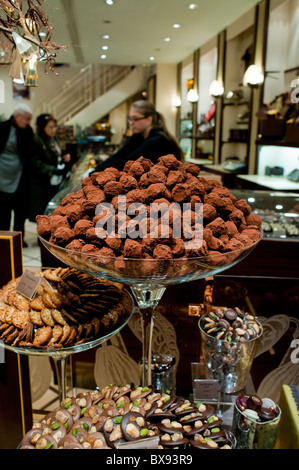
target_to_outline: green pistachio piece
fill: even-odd
[[[75,427],[72,431],[72,435],[74,435],[74,436],[78,433],[78,429],[76,428]]]
[[[53,443],[51,442],[47,444],[44,448],[45,449],[50,449],[53,445]]]
[[[65,409],[67,409],[72,405],[72,401],[68,401],[70,402],[67,402],[64,406]]]
[[[216,433],[220,432],[220,428],[216,427],[217,428],[213,428],[211,431],[212,433]]]
[[[143,387],[141,391],[142,393],[145,392],[149,391],[149,387],[145,386],[147,387]]]
[[[144,429],[141,429],[139,434],[140,434],[141,437],[145,437],[148,433],[148,429],[146,428],[142,428]]]
[[[60,428],[60,427],[59,423],[55,423],[52,425],[52,429],[55,430],[59,428]]]
[[[213,423],[215,420],[213,416],[211,416],[208,420],[207,419],[208,423]]]
[[[83,423],[83,427],[87,432],[89,428],[89,427],[87,423]]]
[[[87,409],[85,406],[84,408],[82,408],[81,412],[81,416],[84,414]]]
[[[113,419],[114,423],[119,424],[122,420],[122,416],[118,416]]]
[[[116,406],[117,409],[122,408],[124,405],[124,400],[123,400],[119,402]]]

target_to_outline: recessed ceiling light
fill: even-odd
[[[113,5],[114,4],[114,0],[104,0],[104,2],[108,5]]]
[[[150,56],[149,59],[150,61],[154,61],[155,59],[155,57],[154,56]]]
[[[110,48],[107,46],[102,46],[101,49],[103,50],[107,50]]]
[[[193,10],[197,8],[198,8],[198,4],[194,3],[190,3],[188,6],[189,9]]]
[[[102,37],[104,39],[109,39],[110,38],[109,34],[103,34]]]
[[[174,25],[173,23],[173,28],[176,29],[180,28],[182,26],[180,24],[176,23]]]
[[[172,39],[170,37],[166,37],[164,38],[163,39],[164,42],[168,42]]]
[[[103,54],[99,57],[102,59],[106,59],[107,57],[107,55],[105,54]]]

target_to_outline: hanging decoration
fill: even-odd
[[[49,21],[44,8],[43,9],[44,0],[0,0],[0,54],[2,58],[0,64],[11,64],[9,75],[13,78],[21,80],[24,76],[24,83],[29,86],[37,86],[38,75],[37,74],[37,64],[39,60],[45,62],[45,74],[50,70],[55,74],[54,65],[58,51],[66,50],[66,46],[55,43],[51,39],[53,28]]]

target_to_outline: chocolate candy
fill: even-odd
[[[231,251],[245,248],[255,242],[260,236],[261,218],[256,214],[247,221],[251,207],[243,200],[237,201],[229,189],[223,187],[216,181],[200,177],[198,166],[193,164],[183,164],[172,155],[166,155],[159,158],[156,164],[143,157],[127,162],[121,172],[110,167],[101,172],[95,172],[81,182],[81,188],[63,198],[52,215],[37,215],[37,230],[39,235],[50,242],[69,250],[74,250],[87,255],[108,256],[115,258],[114,267],[119,270],[118,256],[146,259],[150,256],[156,259],[189,258],[211,255],[213,263],[217,264]],[[168,204],[174,203],[183,209],[183,204],[188,203],[192,207],[188,232],[192,233],[196,220],[195,205],[203,202],[203,224],[206,236],[202,247],[194,250],[184,243],[185,238],[169,237],[166,244],[163,235],[151,236],[146,222],[136,239],[132,236],[130,222],[135,220],[128,215],[121,227],[117,224],[117,235],[126,234],[126,243],[118,243],[115,236],[112,244],[109,235],[103,231],[100,237],[92,235],[99,219],[95,220],[95,207],[104,202],[109,204],[118,211],[118,198],[127,197],[127,204],[136,202],[144,205],[145,211],[149,210],[152,203],[158,203],[162,200]],[[171,230],[179,217],[173,214],[167,225]],[[158,225],[163,226],[164,213],[160,215]],[[145,244],[145,236],[151,239],[151,244]],[[184,237],[188,227],[184,226]],[[149,219],[147,213],[145,222]],[[140,268],[142,273],[142,262]]]
[[[258,410],[262,405],[262,401],[260,397],[254,394],[250,396],[247,401],[247,407],[253,410]]]
[[[103,428],[104,435],[108,446],[114,448],[115,448],[116,444],[117,444],[121,442],[126,442],[123,435],[121,428],[121,423],[123,416],[119,415],[112,418],[108,418],[105,422]]]
[[[230,321],[234,321],[237,317],[237,312],[235,310],[231,309],[228,309],[224,311],[224,314],[226,318]]]
[[[161,445],[165,448],[179,447],[183,447],[188,443],[188,439],[184,437],[182,433],[178,432],[172,434],[171,435],[167,433],[161,436],[160,441]]]
[[[241,411],[244,411],[247,407],[247,403],[248,397],[244,396],[238,396],[236,400],[236,403],[238,407]]]
[[[236,400],[236,405],[243,414],[245,416],[250,419],[257,421],[270,421],[276,418],[278,414],[277,406],[274,401],[268,398],[261,399],[257,394],[253,394],[249,397],[243,396],[238,396]]]
[[[123,435],[127,441],[132,441],[147,437],[149,432],[148,424],[145,418],[142,414],[135,412],[127,412],[124,416],[121,422],[121,430]]]
[[[159,430],[165,433],[172,434],[176,433],[177,432],[181,432],[183,431],[183,427],[181,423],[177,421],[172,421],[169,419],[165,419],[160,423],[158,425]]]
[[[260,325],[251,314],[242,311],[236,307],[234,309],[225,307],[213,307],[211,311],[206,315],[202,317],[201,322],[202,329],[208,334],[220,340],[231,342],[245,342],[255,338],[262,333],[262,329]]]
[[[269,421],[275,419],[276,415],[277,417],[277,412],[271,408],[269,408],[261,407],[258,411],[258,416],[264,420]]]
[[[213,406],[200,403],[194,403],[176,396],[170,391],[163,393],[150,387],[146,390],[133,385],[120,387],[113,385],[94,392],[79,394],[75,397],[67,398],[59,409],[50,413],[37,425],[27,433],[21,443],[20,448],[83,449],[115,449],[119,444],[155,436],[159,437],[159,449],[184,448],[191,445],[197,448],[233,448],[220,418],[215,415]]]

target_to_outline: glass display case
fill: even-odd
[[[277,192],[253,190],[247,190],[232,190],[233,193],[238,199],[245,198],[250,205],[254,213],[257,213],[262,219],[262,226],[264,233],[264,239],[274,239],[295,241],[299,241],[299,193]]]

